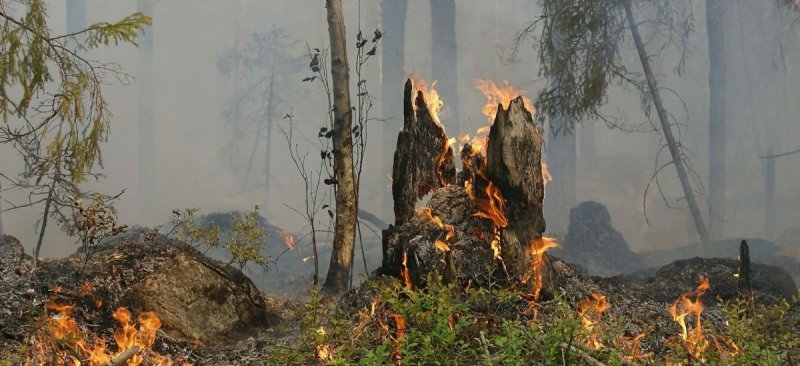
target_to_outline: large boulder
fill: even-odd
[[[218,261],[210,259],[192,247],[159,235],[153,236],[140,230],[120,235],[105,242],[87,257],[83,251],[63,259],[41,261],[32,277],[26,276],[8,289],[0,285],[0,293],[8,292],[11,297],[8,301],[32,301],[35,306],[54,300],[60,303],[76,303],[82,310],[77,312],[85,323],[94,325],[98,331],[114,329],[116,325],[111,315],[117,307],[127,307],[134,314],[143,311],[154,311],[162,322],[162,329],[171,340],[211,345],[227,345],[256,334],[276,323],[280,317],[279,310],[271,309],[265,302],[265,298],[251,281],[239,271]],[[5,238],[0,245],[0,253],[6,253],[1,271],[5,272],[7,258],[20,257],[18,245]],[[16,267],[25,270],[28,259],[24,255],[15,261]],[[23,306],[16,306],[12,314],[17,317]],[[56,298],[52,290],[55,285],[59,288]],[[87,296],[85,289],[92,289]]]
[[[633,272],[642,268],[641,260],[637,254],[631,251],[621,233],[612,227],[610,214],[605,206],[593,201],[584,201],[570,211],[570,220],[567,234],[562,243],[562,248],[552,251],[553,255],[573,264],[577,265],[592,275],[607,276]]]

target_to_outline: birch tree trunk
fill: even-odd
[[[668,117],[663,105],[656,79],[651,68],[644,44],[638,30],[638,25],[635,21],[631,6],[631,0],[624,1],[624,3],[627,19],[646,79],[649,91],[657,112],[664,136],[667,142],[668,147],[688,205],[703,246],[707,249],[710,244],[709,234],[701,215],[688,175],[683,159],[683,156],[674,137]]]
[[[709,58],[709,71],[708,82],[709,104],[709,174],[708,201],[710,236],[711,240],[724,240],[725,200],[725,163],[726,135],[725,131],[726,85],[725,77],[726,69],[726,62],[724,52],[724,33],[723,22],[724,8],[727,2],[720,0],[706,0],[706,12]]]
[[[353,164],[352,127],[352,113],[349,89],[349,67],[347,56],[345,28],[341,0],[326,0],[327,18],[329,27],[334,123],[334,172],[337,182],[335,196],[336,208],[333,247],[328,273],[323,288],[328,293],[337,294],[346,290],[348,286],[349,274],[354,247],[357,218],[357,197]]]

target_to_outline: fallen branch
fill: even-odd
[[[102,366],[120,366],[127,362],[131,358],[139,352],[141,348],[137,345],[133,345],[123,352],[118,355],[117,357],[102,364]]]
[[[585,351],[577,347],[562,342],[560,345],[563,349],[576,352],[580,355],[582,359],[593,365],[598,366],[608,366],[601,362],[590,355]]]

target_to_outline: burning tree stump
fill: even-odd
[[[491,277],[515,282],[527,279],[535,254],[542,258],[546,245],[537,245],[545,226],[542,210],[544,186],[541,164],[542,135],[521,97],[512,100],[506,110],[501,103],[488,137],[487,157],[483,158],[480,147],[467,146],[461,151],[462,171],[456,174],[452,144],[428,107],[422,92],[417,93],[414,106],[412,102],[413,85],[409,79],[405,86],[405,125],[398,137],[393,173],[393,193],[395,212],[395,225],[384,231],[382,273],[403,278],[409,286],[423,286],[426,274],[437,271],[447,279],[474,285],[488,284]],[[415,212],[416,201],[433,191],[428,207]]]
[[[404,128],[399,132],[394,159],[392,189],[394,201],[395,224],[399,225],[409,221],[413,215],[416,202],[427,194],[436,189],[455,182],[454,154],[443,128],[436,122],[427,105],[422,91],[418,91],[415,100],[413,93],[411,79],[405,83],[404,96]]]

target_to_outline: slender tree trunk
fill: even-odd
[[[647,81],[648,87],[660,121],[663,133],[668,145],[668,149],[670,153],[688,205],[703,246],[707,249],[710,244],[709,234],[703,220],[689,180],[688,174],[677,142],[672,132],[670,123],[663,105],[656,80],[651,68],[647,54],[642,40],[638,30],[638,26],[634,18],[630,0],[624,2],[628,22],[643,69]]]
[[[154,181],[156,139],[155,128],[155,104],[154,71],[153,34],[154,27],[150,27],[138,39],[138,74],[136,80],[138,87],[138,113],[139,119],[138,128],[138,217],[140,221],[145,220],[151,213],[151,202],[158,198],[156,192],[157,188]],[[137,10],[146,15],[153,17],[153,0],[137,0]]]
[[[432,43],[431,56],[432,80],[438,80],[438,91],[444,103],[441,119],[447,128],[448,135],[457,137],[460,133],[459,129],[460,121],[458,96],[457,47],[455,27],[455,17],[456,7],[455,0],[430,0],[432,28]]]
[[[547,166],[550,173],[557,181],[547,187],[544,201],[547,226],[549,233],[564,234],[568,226],[570,209],[576,205],[577,188],[576,190],[577,174],[576,136],[575,132],[549,131],[547,135],[547,143],[545,147],[547,152]],[[555,126],[559,126],[569,122],[562,117],[555,117],[551,123]]]
[[[397,135],[403,125],[403,105],[397,101],[403,100],[403,86],[406,78],[404,53],[405,45],[405,27],[407,11],[407,0],[382,0],[382,25],[384,36],[381,43],[381,96],[382,116],[386,121],[383,126],[381,157],[381,178],[385,185],[389,185],[388,178],[392,173],[394,148],[397,140]],[[393,203],[390,194],[383,194],[381,200],[381,216],[384,221],[391,222],[393,215]]]
[[[768,241],[774,239],[775,219],[775,161],[775,157],[763,159],[765,179],[765,236]],[[772,156],[774,153],[773,146],[770,145],[768,152],[768,156]]]
[[[726,140],[725,123],[726,93],[726,62],[724,52],[724,25],[723,20],[724,8],[729,2],[722,0],[706,0],[706,11],[709,57],[709,78],[708,82],[709,102],[709,174],[708,201],[710,236],[712,241],[724,239],[725,209],[725,160]]]
[[[0,239],[2,239],[3,235],[4,235],[2,217],[2,185],[0,182]]]
[[[38,264],[38,262],[40,255],[40,251],[43,244],[44,237],[47,225],[54,192],[55,188],[55,181],[53,181],[50,186],[46,200],[44,213],[42,217],[42,224],[40,229],[38,238],[36,246],[34,250],[33,257],[33,267],[36,268]]]
[[[352,113],[349,89],[349,67],[347,56],[345,25],[342,10],[341,0],[326,0],[330,40],[331,73],[333,86],[334,142],[334,171],[337,182],[335,223],[332,253],[327,277],[323,288],[329,293],[340,293],[346,290],[348,285],[348,276],[351,264],[352,253],[354,249],[358,205],[353,162],[352,125]]]
[[[271,162],[271,148],[273,125],[274,112],[275,106],[274,83],[276,64],[273,63],[271,72],[269,89],[266,121],[265,154],[265,184],[264,193],[265,195],[263,205],[267,214],[270,209],[269,203],[270,201],[270,184]]]

